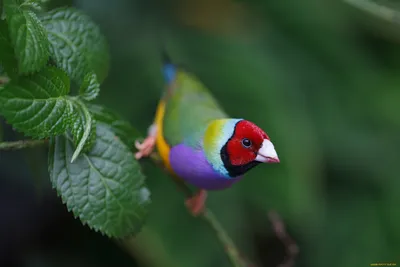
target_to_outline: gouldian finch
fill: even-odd
[[[195,75],[165,59],[163,66],[163,72],[166,85],[166,89],[158,104],[154,121],[149,130],[147,138],[141,143],[137,141],[135,145],[138,151],[135,155],[137,159],[149,156],[156,146],[166,168],[174,175],[182,179],[186,182],[200,189],[192,198],[186,200],[186,204],[193,215],[197,215],[203,211],[208,190],[219,190],[227,188],[242,179],[243,175],[251,169],[261,163],[280,163],[279,159],[273,144],[267,134],[255,124],[247,120],[239,118],[230,118],[223,110],[209,91]]]

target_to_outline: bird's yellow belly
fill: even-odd
[[[166,168],[172,173],[173,173],[173,171],[170,165],[169,156],[170,151],[170,147],[167,143],[163,135],[163,122],[165,111],[165,101],[161,100],[157,108],[155,119],[155,123],[157,128],[156,145],[159,154]]]

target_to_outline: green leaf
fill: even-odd
[[[112,129],[112,130],[128,147],[132,147],[137,139],[141,137],[141,135],[136,129],[132,127],[130,123],[122,119],[118,114],[111,110],[103,106],[92,104],[87,104],[88,108],[93,115],[97,122],[105,124]]]
[[[82,150],[85,151],[89,150],[94,142],[96,137],[95,130],[96,132],[96,126],[91,114],[85,104],[78,100],[74,100],[73,103],[74,112],[73,113],[73,123],[71,131],[74,138],[74,142],[77,146],[75,151],[70,162],[74,162]]]
[[[97,74],[97,78],[101,83],[107,75],[109,66],[109,55],[106,40],[95,23],[85,14],[73,8],[58,8],[47,13],[42,20],[47,30],[50,43],[50,51],[51,55],[55,60],[57,65],[66,71],[70,77],[80,85],[88,74],[93,71]]]
[[[29,136],[39,138],[43,138],[64,133],[70,124],[72,105],[67,96],[70,88],[69,80],[66,74],[62,71],[58,69],[50,67],[32,75],[19,77],[17,80],[11,80],[0,92],[0,112],[13,127]]]
[[[113,132],[102,124],[98,124],[96,128],[96,141],[91,151],[80,155],[74,163],[69,163],[75,146],[69,136],[59,136],[51,139],[49,153],[49,171],[52,184],[69,210],[73,212],[84,224],[111,237],[123,237],[134,234],[139,231],[147,215],[147,209],[150,202],[150,191],[145,187],[144,178],[141,172],[138,162],[134,159],[133,155],[125,145],[115,137]]]
[[[9,34],[7,22],[4,20],[0,20],[0,52],[1,50],[0,57],[0,62],[8,76],[13,77],[15,73],[16,75],[18,72],[18,66],[17,61],[14,55],[14,50],[9,37]]]
[[[81,97],[85,100],[90,101],[96,98],[100,91],[100,85],[97,79],[97,75],[95,73],[91,72],[86,75],[82,84],[80,88],[80,93]]]
[[[49,44],[44,27],[34,12],[21,5],[21,1],[17,0],[5,0],[4,2],[5,12],[7,19],[11,39],[18,62],[19,73],[24,74],[39,71],[47,63],[49,56],[48,48]]]

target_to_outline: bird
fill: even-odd
[[[137,150],[134,157],[138,160],[148,156],[157,148],[163,164],[169,173],[198,189],[196,193],[184,202],[193,216],[197,216],[204,211],[208,191],[222,190],[229,188],[243,178],[246,173],[261,163],[279,163],[280,161],[273,143],[267,133],[254,123],[242,118],[231,118],[223,109],[211,92],[197,76],[180,65],[172,63],[171,59],[164,53],[163,57],[162,72],[164,78],[165,88],[157,106],[153,122],[149,128],[147,136],[142,142],[136,139],[135,146]]]

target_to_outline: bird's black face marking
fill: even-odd
[[[223,162],[225,169],[227,170],[230,177],[235,177],[240,176],[244,174],[251,169],[260,164],[260,162],[256,161],[252,161],[246,164],[236,166],[231,164],[227,150],[227,146],[225,145],[224,145],[221,150],[221,158]]]
[[[232,165],[227,148],[227,143],[231,140],[233,136],[235,136],[236,125],[235,124],[235,129],[231,137],[228,141],[222,148],[220,153],[225,169],[227,170],[230,177],[234,177],[241,176],[254,167],[260,164],[260,162],[256,161],[252,161],[246,164],[240,165]],[[245,137],[242,141],[242,145],[247,148],[251,147],[252,144],[250,140],[246,138]]]

